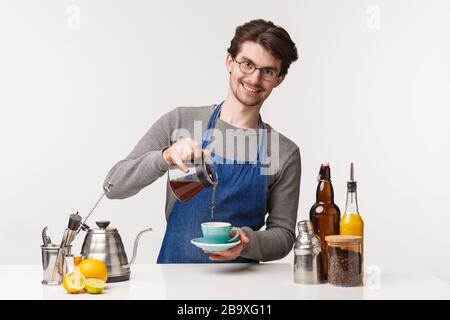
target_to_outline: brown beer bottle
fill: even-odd
[[[334,194],[333,187],[331,183],[331,176],[329,163],[323,163],[321,166],[318,178],[318,184],[316,194],[316,203],[310,208],[310,219],[313,225],[315,234],[317,234],[322,242],[323,262],[324,279],[328,279],[328,259],[326,249],[326,244],[325,237],[329,235],[340,235],[340,210],[334,202]]]

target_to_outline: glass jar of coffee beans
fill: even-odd
[[[364,269],[363,262],[363,237],[359,236],[332,235],[325,238],[327,244],[328,266],[328,280],[330,284],[337,286],[350,287],[363,286]]]

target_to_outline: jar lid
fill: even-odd
[[[331,235],[325,237],[326,242],[331,245],[359,245],[362,241],[363,237],[362,236],[342,235]]]

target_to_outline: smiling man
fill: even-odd
[[[287,255],[292,248],[295,236],[301,172],[300,151],[296,144],[264,122],[260,115],[261,107],[272,91],[284,81],[290,64],[298,59],[296,46],[285,30],[269,21],[258,19],[237,27],[226,57],[226,67],[230,75],[229,89],[225,100],[220,103],[203,107],[178,107],[164,115],[152,126],[127,157],[116,164],[108,173],[104,183],[112,182],[114,186],[106,196],[111,199],[122,199],[132,196],[167,172],[169,166],[177,165],[182,170],[187,170],[183,162],[196,157],[204,150],[209,150],[219,180],[215,197],[215,220],[227,222],[239,228],[239,244],[226,251],[205,252],[191,244],[189,240],[201,236],[200,224],[212,220],[210,212],[212,192],[210,188],[204,190],[187,202],[178,201],[168,186],[166,196],[166,212],[167,226],[157,263],[252,262],[278,260]],[[179,136],[180,129],[193,135],[198,123],[202,126],[204,134],[198,139]],[[274,170],[266,170],[268,154],[277,164]],[[289,112],[289,106],[281,106],[284,112]]]

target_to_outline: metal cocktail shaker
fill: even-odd
[[[314,230],[311,221],[307,220],[304,220],[297,223],[299,233],[294,246],[294,280],[296,283],[307,284],[319,284],[325,282],[323,274],[322,245],[318,236],[314,234]]]

